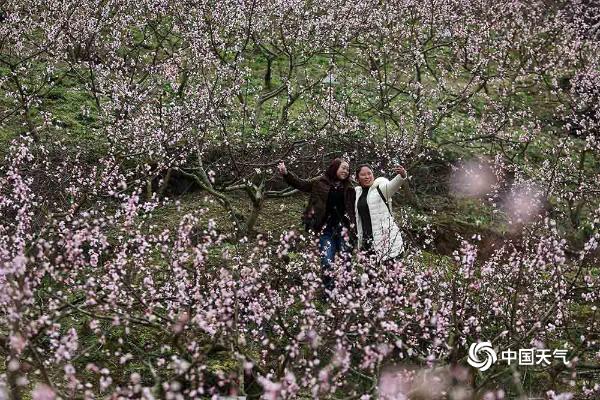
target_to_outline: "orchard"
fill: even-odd
[[[0,399],[305,399],[600,399],[600,249],[600,4],[595,0],[531,1],[432,0],[428,1],[258,0],[181,1],[169,0],[13,0],[0,4]],[[389,210],[405,241],[402,256],[384,263],[355,248],[344,257],[337,257],[329,271],[335,287],[325,290],[318,236],[303,229],[301,216],[308,197],[284,182],[279,164],[303,179],[317,177],[339,156],[348,162],[351,179],[357,166],[368,162],[375,177],[392,177],[400,164],[408,173]]]

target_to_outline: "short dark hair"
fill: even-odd
[[[343,162],[348,162],[348,161],[342,158],[336,158],[332,160],[325,173],[326,176],[332,181],[337,179],[337,172],[340,166]],[[347,180],[348,178],[344,179]]]
[[[366,163],[362,163],[364,164],[360,164],[355,171],[355,177],[358,181],[359,175],[359,174],[362,168],[366,167],[373,171],[373,169],[371,165]]]

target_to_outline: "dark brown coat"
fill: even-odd
[[[326,216],[327,201],[331,184],[330,179],[325,175],[307,180],[299,178],[294,173],[288,172],[283,177],[286,182],[291,186],[303,192],[310,193],[309,201],[303,216],[303,220],[306,228],[318,232],[322,229],[326,221]],[[355,215],[354,211],[355,195],[355,191],[349,180],[344,183],[344,202],[347,221],[352,237],[355,233]]]

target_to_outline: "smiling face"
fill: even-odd
[[[372,170],[368,167],[367,166],[363,166],[358,172],[357,176],[359,184],[363,187],[369,187],[373,184],[374,178]]]
[[[349,175],[349,164],[345,161],[340,164],[340,165],[337,170],[336,175],[339,180],[345,180]]]

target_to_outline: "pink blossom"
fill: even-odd
[[[56,395],[54,391],[48,386],[44,384],[40,384],[38,383],[34,389],[32,393],[32,399],[35,400],[52,400],[56,399]]]

